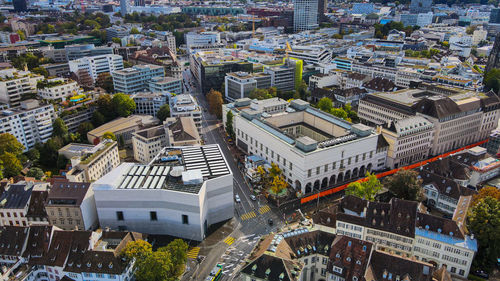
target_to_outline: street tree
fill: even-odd
[[[129,96],[125,94],[121,93],[118,93],[114,95],[113,94],[112,103],[114,111],[119,115],[117,116],[126,117],[132,114],[136,108],[136,104],[133,99]]]
[[[473,262],[474,267],[489,271],[494,267],[497,262],[498,255],[500,252],[500,201],[490,196],[486,196],[478,201],[476,205],[470,209],[468,217],[468,226],[470,230],[475,236],[479,244],[479,248],[476,256]]]
[[[346,195],[353,195],[357,197],[371,201],[374,201],[377,194],[383,187],[381,183],[378,179],[375,174],[370,174],[372,173],[366,172],[366,178],[362,181],[358,181],[350,183],[347,187],[346,191]]]
[[[165,247],[158,248],[158,251],[165,251],[171,254],[171,261],[173,266],[172,269],[172,276],[179,277],[184,271],[184,266],[187,260],[187,253],[188,247],[187,243],[180,239],[176,239],[171,242]]]
[[[389,189],[389,191],[393,194],[398,198],[406,200],[415,201],[420,201],[424,200],[424,190],[422,186],[422,180],[418,178],[418,171],[401,169],[392,176],[388,177],[385,182],[385,186]]]
[[[232,139],[234,140],[235,139],[235,135],[233,125],[233,120],[234,116],[232,112],[232,110],[228,110],[227,114],[226,115],[226,122],[225,127],[226,131],[231,138]]]
[[[165,104],[161,106],[156,115],[156,116],[159,120],[163,122],[164,121],[169,117],[170,117],[170,109],[168,104]]]
[[[105,122],[113,120],[116,116],[112,101],[112,96],[108,94],[103,94],[98,97],[97,101],[98,111],[100,113],[105,117]],[[98,125],[96,124],[95,124],[93,125]]]
[[[93,112],[92,118],[91,120],[94,127],[97,127],[105,123],[106,121],[105,116],[100,112],[96,110],[96,111]]]
[[[8,177],[13,177],[19,175],[23,167],[20,161],[15,154],[8,152],[4,152],[4,153],[0,155],[0,161],[2,162],[3,168],[3,176]]]
[[[272,181],[271,184],[271,190],[274,194],[278,194],[288,187],[288,183],[286,181],[283,176],[279,175],[280,176],[274,176]]]
[[[144,260],[139,262],[135,274],[136,280],[141,281],[172,281],[177,280],[173,276],[174,266],[172,262],[171,253],[164,251],[156,251],[146,257]]]
[[[499,201],[500,201],[500,189],[497,188],[492,186],[487,186],[479,190],[479,192],[475,195],[473,196],[472,205],[473,206],[477,205],[482,199],[488,196],[489,196]]]
[[[219,119],[223,118],[222,117],[222,107],[223,101],[222,94],[218,91],[211,89],[207,95],[207,99],[209,106],[209,112],[214,115]]]
[[[77,131],[79,135],[80,139],[80,142],[87,142],[87,133],[95,128],[91,122],[83,122],[78,126]]]
[[[331,99],[327,97],[323,97],[322,100],[321,98],[317,104],[317,107],[321,110],[326,112],[330,112],[332,110],[333,106],[332,100]]]
[[[128,260],[132,260],[130,259],[134,258],[139,261],[143,260],[148,256],[152,254],[152,245],[146,241],[142,240],[138,240],[136,241],[132,241],[127,243],[124,249],[122,250],[121,255],[127,259]]]

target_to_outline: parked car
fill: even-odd
[[[268,223],[271,227],[273,224],[273,220],[272,219],[268,219]]]
[[[256,201],[256,196],[254,195],[250,195],[251,200]]]
[[[235,202],[237,203],[241,203],[241,201],[239,195],[236,194],[235,197]]]

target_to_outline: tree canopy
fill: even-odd
[[[235,139],[235,135],[233,125],[233,120],[234,116],[232,112],[232,110],[228,110],[228,111],[226,115],[226,121],[225,128],[227,133],[233,140]]]
[[[65,123],[63,119],[59,118],[56,118],[53,123],[52,126],[53,127],[52,136],[54,136],[65,137],[68,133],[68,128]]]
[[[163,122],[164,121],[169,117],[170,117],[170,109],[168,104],[165,104],[161,106],[156,115],[156,116],[159,120]]]
[[[382,189],[382,185],[378,179],[375,174],[372,174],[367,171],[365,181],[358,181],[350,183],[347,187],[346,191],[346,195],[353,195],[357,197],[371,201],[374,201],[377,194]]]
[[[215,115],[217,118],[221,119],[222,117],[222,107],[223,101],[222,94],[218,91],[212,89],[208,92],[206,96],[209,106],[209,111],[210,113]]]
[[[422,186],[422,180],[418,178],[418,171],[401,169],[393,175],[387,178],[384,184],[389,190],[392,193],[397,197],[401,199],[415,201],[422,201],[424,198],[424,190]]]
[[[500,87],[500,69],[494,68],[489,71],[484,73],[484,76],[483,83],[485,87],[485,90],[492,90],[496,93],[498,94]]]
[[[114,90],[113,78],[109,72],[104,72],[99,74],[96,80],[96,86],[101,88],[105,90],[108,93],[112,93]]]
[[[125,94],[121,93],[116,93],[118,94],[113,95],[112,102],[113,108],[117,115],[122,117],[126,117],[130,115],[134,112],[136,108],[136,104],[133,99],[129,96]]]
[[[482,199],[488,196],[489,196],[499,201],[500,201],[500,189],[497,188],[492,186],[487,186],[479,190],[478,194],[477,194],[473,196],[472,205],[473,206],[477,205]]]
[[[4,133],[0,134],[0,154],[7,152],[11,153],[15,155],[18,155],[22,153],[24,149],[24,147],[12,134],[8,133]]]

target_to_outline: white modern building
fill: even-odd
[[[37,89],[37,82],[43,80],[43,76],[37,75],[32,73],[28,71],[23,71],[12,68],[13,69],[5,69],[0,71],[0,102],[9,104],[10,107],[19,106],[21,101],[21,97],[26,94],[36,93]]]
[[[293,17],[294,31],[297,32],[307,30],[313,30],[319,26],[318,21],[318,0],[293,0],[294,8],[294,19]]]
[[[146,65],[136,65],[130,68],[123,69],[112,72],[114,91],[124,93],[129,95],[138,92],[146,90],[148,88],[148,84],[153,77],[163,78],[165,75],[163,66],[153,65],[150,64]]]
[[[219,32],[202,32],[198,33],[194,32],[190,32],[185,35],[186,45],[188,49],[188,50],[194,48],[199,48],[205,46],[211,46],[216,45],[221,43],[220,34]]]
[[[156,115],[159,110],[163,105],[168,104],[169,99],[169,95],[164,93],[154,92],[143,92],[132,95],[132,98],[136,104],[136,108],[134,113],[137,114],[150,115],[156,117]]]
[[[82,75],[79,73],[88,73],[94,83],[100,73],[112,73],[116,71],[124,68],[123,63],[123,57],[119,55],[107,55],[103,55],[88,57],[84,57],[76,60],[68,61],[70,71],[78,75]]]
[[[300,100],[294,100],[289,103],[270,100],[254,101],[264,106],[253,105],[251,100],[223,105],[223,118],[228,110],[232,110],[234,115],[233,123],[236,136],[236,146],[248,155],[257,155],[269,162],[276,163],[283,172],[283,176],[294,189],[303,193],[308,193],[333,186],[354,178],[364,176],[367,171],[377,170],[385,168],[387,152],[387,144],[381,135],[375,133],[373,128],[360,124],[353,124],[311,107],[307,102]]]
[[[2,110],[0,114],[0,133],[10,133],[24,146],[26,151],[34,147],[36,143],[44,143],[52,136],[52,124],[55,118],[55,112],[52,104],[40,105],[37,100],[26,100],[21,102],[21,106]]]
[[[328,47],[321,45],[306,45],[308,46],[300,45],[293,45],[291,50],[288,55],[292,58],[300,59],[307,64],[313,64],[317,65],[322,64],[329,64],[332,59],[332,54]]]
[[[182,78],[168,77],[152,77],[150,81],[149,82],[149,90],[152,92],[159,92],[165,94],[172,94],[172,93],[177,95],[183,93],[182,80]]]
[[[170,117],[192,117],[197,127],[199,132],[201,131],[202,113],[201,109],[195,99],[191,95],[187,94],[181,94],[170,98],[169,105],[170,103]]]
[[[54,100],[59,99],[63,100],[67,97],[71,96],[76,95],[82,92],[82,91],[77,82],[70,80],[62,78],[55,78],[51,79],[47,79],[46,81],[42,81],[43,85],[43,88],[38,88],[38,96],[43,99]]]
[[[204,239],[210,225],[232,218],[234,213],[233,198],[233,177],[230,169],[218,145],[208,145],[199,147],[168,147],[162,150],[149,164],[123,163],[106,176],[93,183],[100,226],[116,229],[140,231],[144,233],[170,235],[200,241]]]
[[[227,100],[232,101],[242,98],[248,97],[253,89],[266,89],[272,86],[271,81],[271,75],[263,73],[231,72],[233,73],[227,73],[225,77],[225,96]]]

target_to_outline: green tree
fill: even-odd
[[[322,97],[324,98],[320,99],[317,105],[319,109],[323,110],[321,111],[330,112],[332,110],[333,106],[332,100],[331,99],[327,97]]]
[[[64,143],[62,138],[57,136],[58,137],[53,137],[51,138],[43,144],[39,150],[40,152],[40,158],[39,162],[46,167],[57,167],[58,155],[58,150],[62,147]]]
[[[0,135],[0,155],[6,152],[12,153],[16,156],[22,153],[24,149],[24,147],[12,134],[8,133],[3,133],[1,134]]]
[[[500,250],[500,202],[494,198],[489,196],[487,196],[479,200],[479,201],[475,206],[471,208],[468,218],[468,228],[474,233],[479,245],[479,250],[473,262],[473,267],[489,271],[495,266]]]
[[[234,140],[235,139],[235,135],[233,125],[233,120],[234,116],[232,112],[232,110],[228,110],[228,111],[226,115],[226,122],[225,127],[226,131],[230,137]]]
[[[25,31],[19,30],[17,30],[17,34],[19,35],[21,41],[26,40],[26,36],[24,32]]]
[[[156,251],[146,257],[143,261],[139,262],[135,276],[138,281],[172,281],[177,280],[172,277],[172,272],[175,271],[174,266],[172,262],[171,253],[164,251]]]
[[[22,166],[20,161],[15,154],[8,152],[4,152],[4,153],[0,155],[0,161],[2,162],[3,168],[3,176],[8,177],[13,177],[19,175],[23,167]]]
[[[139,30],[135,27],[133,27],[130,32],[130,34],[140,34]]]
[[[110,132],[105,132],[103,135],[103,139],[110,139],[114,141],[117,141],[117,139],[114,133]]]
[[[32,72],[37,74],[42,75],[46,78],[49,77],[49,73],[46,68],[39,66],[40,67],[36,67],[32,69]]]
[[[479,192],[475,195],[473,196],[473,200],[471,204],[471,206],[475,206],[476,205],[484,198],[488,196],[489,196],[499,201],[500,201],[500,189],[497,188],[492,186],[486,186],[479,190]]]
[[[53,123],[52,126],[53,129],[52,136],[57,136],[62,137],[64,138],[68,133],[68,128],[65,123],[63,119],[59,118],[56,118]]]
[[[156,116],[159,120],[163,122],[164,121],[169,117],[170,117],[170,109],[168,104],[165,104],[161,106],[156,115]]]
[[[127,259],[128,260],[132,260],[130,259],[135,258],[139,261],[143,260],[148,256],[152,254],[152,245],[149,243],[143,240],[136,240],[138,241],[134,241],[128,242],[124,249],[122,250],[121,255]]]
[[[114,90],[113,78],[109,72],[104,72],[99,74],[96,80],[96,86],[101,88],[105,90],[108,93],[112,93]]]
[[[112,102],[113,107],[115,112],[120,116],[122,117],[126,117],[132,114],[136,108],[136,104],[133,99],[129,96],[125,94],[121,93],[116,93],[118,94],[113,95]]]
[[[262,100],[272,98],[276,96],[277,95],[272,96],[274,92],[271,93],[268,89],[261,89],[255,88],[257,89],[254,89],[250,92],[249,97],[251,99],[255,99]]]
[[[44,173],[43,170],[37,167],[33,167],[35,168],[31,168],[27,173],[28,178],[29,177],[33,177],[38,180],[42,179],[44,177]]]
[[[159,248],[158,251],[165,251],[170,253],[173,266],[173,270],[172,275],[175,277],[179,277],[184,271],[184,266],[187,260],[187,253],[188,247],[187,243],[180,239],[176,239],[171,242],[165,247]]]
[[[491,90],[498,94],[500,87],[500,69],[494,68],[489,71],[485,72],[483,82],[486,91]]]
[[[94,111],[92,117],[91,121],[95,128],[105,123],[106,121],[104,115],[98,111]]]
[[[95,128],[91,122],[83,122],[78,126],[77,131],[80,137],[80,142],[84,142],[83,143],[87,142],[87,133]]]
[[[40,157],[40,153],[38,149],[34,148],[31,148],[26,154],[29,160],[33,162],[37,162],[38,161]]]
[[[274,194],[278,194],[282,192],[282,190],[286,189],[288,187],[288,183],[286,181],[283,176],[274,176],[272,181],[271,184],[271,190]]]
[[[382,185],[378,179],[375,174],[370,174],[372,173],[367,172],[366,177],[363,181],[359,181],[353,182],[349,184],[346,190],[346,195],[353,195],[357,197],[371,201],[374,201],[377,194],[382,188]]]
[[[385,185],[389,190],[392,193],[397,197],[401,199],[415,201],[422,201],[424,198],[424,190],[422,187],[422,180],[418,178],[418,172],[413,170],[409,170],[401,169],[392,176],[388,177],[385,181]]]
[[[112,40],[112,42],[119,44],[121,44],[121,39],[116,37],[114,37],[110,40]]]

